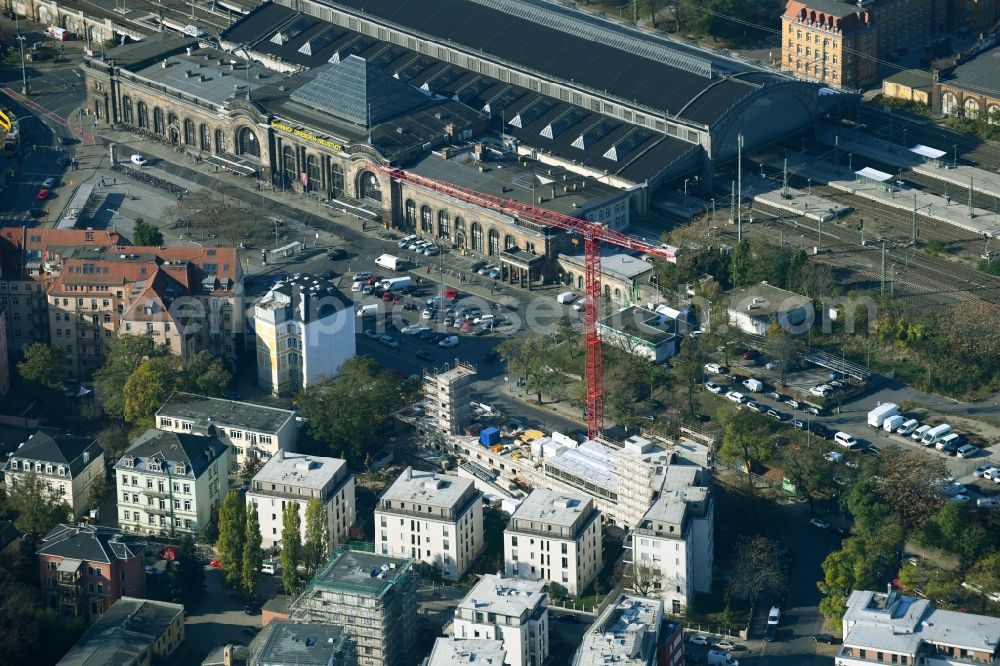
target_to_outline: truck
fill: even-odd
[[[397,271],[401,270],[404,263],[403,260],[396,256],[388,254],[382,254],[375,260],[375,264],[380,267],[390,270]]]
[[[897,404],[888,402],[883,403],[872,410],[868,413],[868,425],[875,428],[880,428],[883,426],[885,419],[899,414],[899,408]]]
[[[382,280],[378,285],[387,291],[404,293],[412,290],[414,286],[412,277],[405,276],[404,277],[390,278]]]
[[[888,432],[894,432],[906,421],[905,417],[897,414],[886,418],[883,423],[882,429]]]

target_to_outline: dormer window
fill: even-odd
[[[10,462],[10,466],[12,470],[16,470],[19,468],[18,461],[16,460],[11,460]]]
[[[149,467],[150,471],[153,471],[157,472],[161,471],[161,463],[159,459],[155,458],[151,458],[149,461]]]
[[[126,456],[125,461],[125,466],[128,468],[134,468],[134,464],[135,462],[134,457],[130,455],[131,456]]]
[[[53,467],[51,464],[47,464],[46,467],[46,474],[52,475],[53,471]]]
[[[183,463],[181,463],[177,465],[175,469],[175,473],[179,475],[185,475],[187,474],[186,465]]]
[[[63,466],[59,466],[58,470],[57,472],[59,476],[65,476],[66,474],[66,468]]]

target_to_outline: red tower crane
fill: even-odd
[[[605,243],[669,259],[675,258],[674,250],[658,246],[609,229],[604,225],[573,217],[508,198],[491,195],[443,181],[430,179],[396,168],[367,163],[366,168],[404,182],[469,203],[514,217],[565,230],[582,237],[584,242],[584,322],[586,357],[586,414],[589,438],[603,436],[604,409],[603,388],[603,363],[601,342],[597,327],[602,312],[601,267],[601,244]]]

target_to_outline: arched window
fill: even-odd
[[[242,127],[237,134],[237,144],[238,154],[242,155],[246,155],[260,159],[260,147],[255,133],[248,127]]]
[[[942,113],[949,115],[954,114],[958,108],[958,101],[956,96],[950,92],[945,92],[942,97]]]
[[[460,216],[456,216],[454,222],[454,226],[456,234],[460,233],[464,233],[466,231],[466,227],[464,219]]]
[[[287,188],[293,185],[297,178],[295,162],[295,154],[294,149],[287,145],[283,147],[282,156],[282,163],[281,168],[283,176],[283,186]]]
[[[209,128],[206,124],[200,124],[199,130],[200,140],[200,149],[203,151],[211,151],[211,132]]]
[[[319,161],[315,155],[307,155],[307,174],[308,178],[307,183],[307,191],[315,191],[321,186]]]
[[[466,237],[464,233],[456,231],[455,242],[457,247],[461,249],[466,249]]]
[[[328,179],[329,195],[330,199],[336,199],[342,197],[344,193],[344,176],[342,168],[339,164],[331,162]]]
[[[178,117],[174,112],[170,112],[167,117],[167,126],[176,126],[178,123]]]
[[[615,301],[620,301],[621,299],[621,292],[619,288],[615,288],[614,291],[614,295],[613,297]]]
[[[578,276],[577,288],[581,290],[584,288],[584,277],[582,276]]]
[[[491,256],[499,254],[499,235],[496,229],[491,228],[488,234],[488,254]]]
[[[471,226],[471,249],[475,251],[483,251],[483,233],[481,225],[477,222],[473,222]]]
[[[504,240],[504,249],[507,250],[518,246],[515,239],[512,235],[508,234],[507,233]]]
[[[448,213],[445,209],[438,212],[438,237],[445,239],[450,239],[451,235],[450,226],[450,221]]]
[[[123,97],[122,104],[122,117],[123,123],[129,125],[133,124],[133,110],[132,101],[130,97],[126,95]]]
[[[145,129],[149,127],[148,110],[147,105],[142,101],[137,102],[138,127]]]
[[[987,109],[987,115],[986,119],[989,124],[995,124],[1000,123],[1000,106],[994,105],[989,105]]]
[[[610,299],[611,295],[611,289],[610,285],[605,285],[604,288],[604,294],[606,299]]]
[[[416,210],[415,203],[412,199],[408,199],[405,201],[404,212],[405,218],[404,220],[406,228],[413,228],[416,223]]]
[[[153,129],[154,133],[162,135],[165,134],[165,130],[166,128],[164,120],[164,115],[162,109],[159,107],[154,107],[153,116]]]
[[[364,170],[357,175],[356,184],[357,198],[370,200],[381,203],[382,197],[380,186],[377,176],[370,171]]]
[[[221,129],[217,129],[214,134],[215,144],[215,150],[216,154],[220,154],[226,152],[227,149],[225,133]]]
[[[432,230],[431,225],[432,219],[432,215],[430,207],[425,205],[420,208],[420,231],[423,233],[430,233]]]
[[[195,124],[189,119],[185,119],[183,125],[184,144],[189,145],[194,145],[196,141]]]
[[[977,99],[972,98],[965,99],[964,108],[966,117],[973,119],[977,118],[980,110],[980,106]]]

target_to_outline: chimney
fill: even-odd
[[[190,47],[186,47],[186,52],[188,56],[191,56],[192,54],[192,47],[188,46]]]
[[[284,453],[284,449],[280,448],[278,448],[277,455],[278,460],[283,462],[285,458]]]
[[[408,481],[413,479],[412,478],[412,468],[413,467],[409,466],[404,470],[404,479]]]

